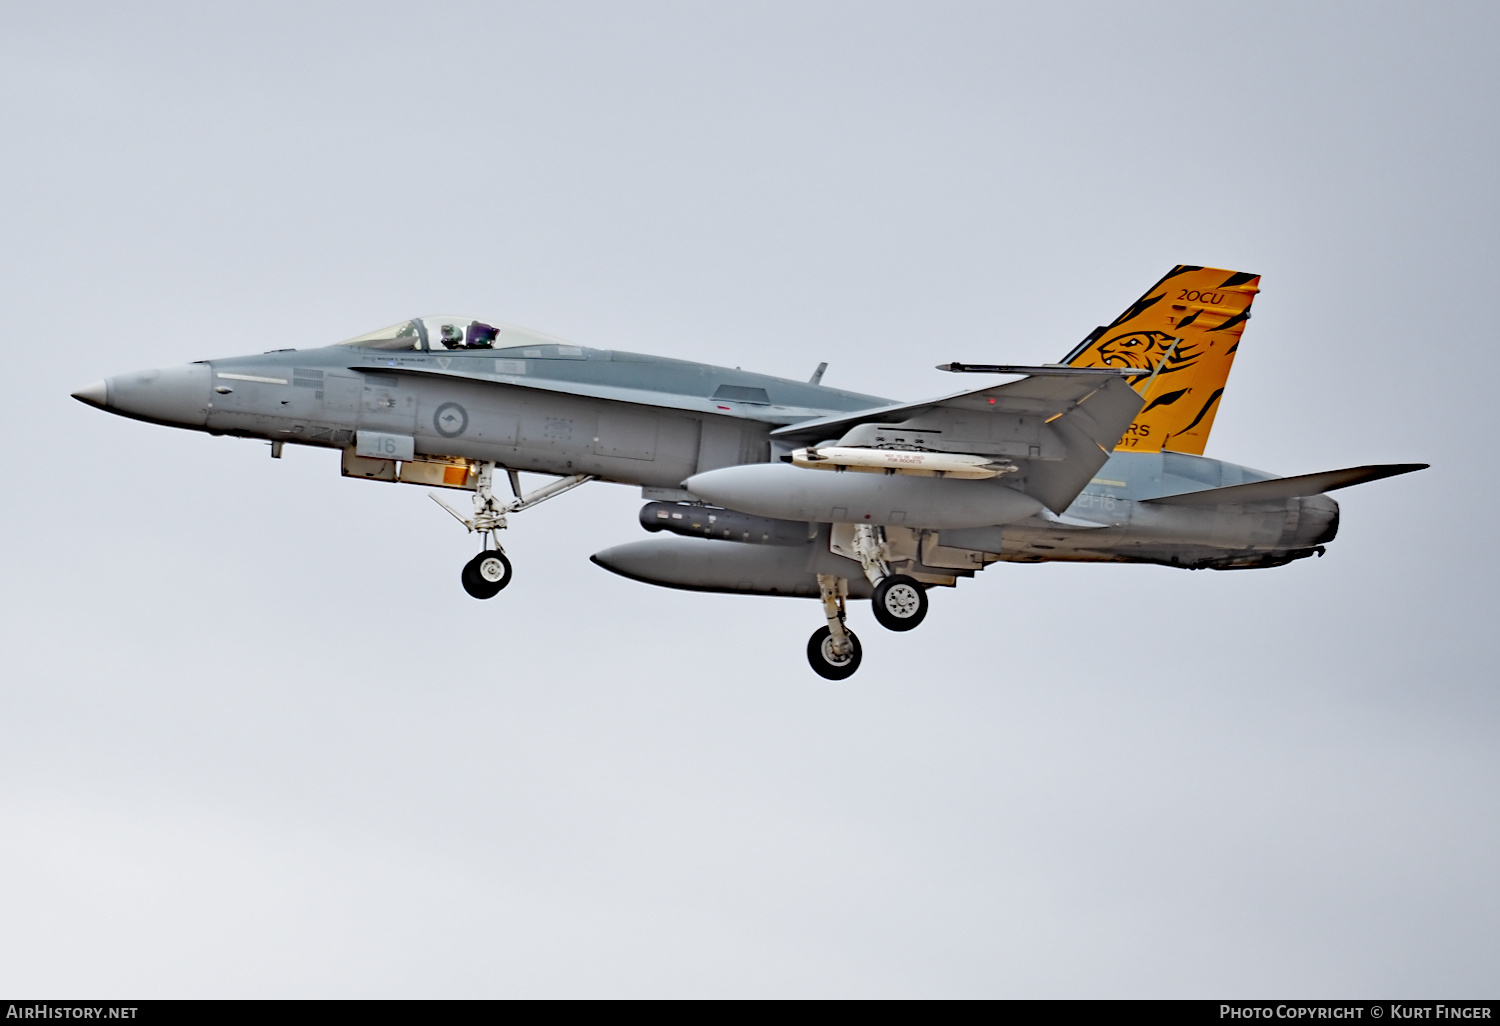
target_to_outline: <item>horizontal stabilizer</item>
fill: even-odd
[[[1153,504],[1185,506],[1197,506],[1285,500],[1290,498],[1314,495],[1358,484],[1426,469],[1428,464],[1394,464],[1390,465],[1372,465],[1269,480],[1234,486],[1197,491],[1144,500]]]

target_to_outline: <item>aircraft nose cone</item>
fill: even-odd
[[[79,400],[102,408],[106,406],[108,395],[106,382],[101,380],[70,393],[72,397]]]
[[[122,416],[175,426],[199,427],[205,425],[212,396],[209,365],[200,363],[157,369],[150,369],[111,378],[73,394],[78,398]]]

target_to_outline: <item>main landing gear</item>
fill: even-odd
[[[909,576],[891,573],[885,558],[883,531],[868,525],[855,525],[853,548],[874,588],[872,602],[875,619],[886,629],[899,632],[913,630],[927,615],[929,604],[925,589],[921,583]],[[808,660],[814,672],[827,679],[842,680],[852,676],[861,664],[862,650],[857,637],[844,626],[848,585],[846,579],[820,573],[817,578],[827,624],[814,633],[807,645]]]
[[[494,462],[477,462],[477,479],[473,517],[464,517],[433,492],[428,495],[469,530],[485,536],[485,548],[465,565],[460,576],[465,592],[477,599],[491,599],[507,586],[512,578],[512,567],[499,541],[499,532],[508,526],[506,516],[536,505],[594,479],[593,475],[574,475],[560,479],[523,497],[518,472],[507,470],[514,500],[502,504],[492,492]]]
[[[928,612],[928,600],[925,590],[919,582],[905,575],[890,575],[876,585],[872,598],[872,606],[876,620],[888,630],[899,632],[911,631],[922,622]]]

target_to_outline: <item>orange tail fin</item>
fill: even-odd
[[[1179,264],[1112,323],[1093,332],[1062,362],[1081,367],[1128,367],[1160,371],[1138,383],[1146,404],[1117,447],[1135,451],[1169,450],[1202,455],[1261,279],[1255,274]]]

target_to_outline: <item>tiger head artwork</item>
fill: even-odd
[[[1096,351],[1099,365],[1140,370],[1154,370],[1171,348],[1175,337],[1163,331],[1148,330],[1125,333],[1102,341]],[[1173,369],[1188,366],[1196,357],[1189,346],[1187,350],[1180,346],[1172,361]]]

